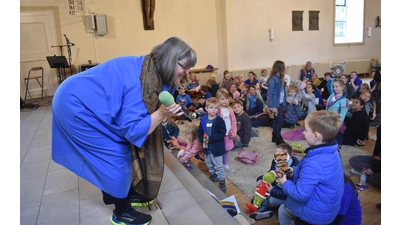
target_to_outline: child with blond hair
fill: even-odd
[[[219,180],[219,187],[224,193],[226,190],[226,184],[225,179],[226,177],[224,169],[223,160],[223,156],[226,152],[225,147],[224,138],[226,134],[226,128],[224,120],[217,114],[219,107],[219,102],[216,97],[212,97],[206,100],[206,107],[208,114],[204,116],[200,119],[200,123],[198,127],[198,138],[203,146],[203,151],[206,156],[205,161],[207,166],[209,170],[210,175],[209,179],[213,182]]]
[[[185,132],[186,138],[187,136],[188,141],[186,146],[180,146],[180,150],[177,155],[178,160],[183,164],[185,164],[194,156],[198,155],[199,156],[195,158],[199,158],[204,161],[205,159],[205,155],[203,152],[203,148],[198,137],[198,126],[194,124],[191,124],[186,127]]]
[[[286,99],[287,103],[285,107],[286,113],[283,121],[282,128],[294,128],[295,125],[298,120],[300,114],[302,113],[301,108],[301,102],[297,97],[298,90],[296,86],[297,85],[289,85],[288,90],[288,95]]]
[[[234,143],[233,139],[234,139],[237,133],[236,121],[236,117],[234,112],[233,110],[229,105],[228,98],[229,100],[229,93],[225,88],[221,88],[217,91],[216,96],[217,100],[218,98],[219,104],[219,108],[217,114],[224,120],[226,128],[226,133],[224,139],[226,153],[223,156],[223,164],[226,171],[230,172],[231,170],[228,164],[228,158],[229,156],[228,151],[232,150],[234,147]]]
[[[281,225],[304,224],[330,224],[335,218],[339,211],[344,188],[344,179],[343,175],[344,171],[338,150],[338,145],[335,138],[342,124],[340,117],[338,113],[325,110],[320,110],[312,113],[307,116],[304,122],[305,126],[304,135],[307,143],[310,147],[305,150],[306,156],[302,159],[294,170],[293,181],[287,179],[285,175],[275,181],[282,186],[283,191],[287,196],[285,203],[280,206],[278,212],[279,221]]]

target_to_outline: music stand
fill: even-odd
[[[57,68],[58,70],[58,75],[57,75],[59,82],[59,86],[65,79],[65,68],[68,68],[69,66],[67,60],[65,56],[46,56],[48,62],[50,66],[50,68]]]

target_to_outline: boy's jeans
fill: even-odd
[[[296,217],[292,212],[292,211],[285,206],[285,204],[281,204],[278,210],[278,216],[280,225],[293,225]]]

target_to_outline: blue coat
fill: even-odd
[[[204,141],[203,136],[205,132],[209,136],[209,141],[208,148],[203,148],[203,152],[207,155],[211,153],[216,157],[224,155],[226,152],[224,139],[226,132],[226,127],[225,122],[221,117],[217,115],[213,120],[212,129],[211,134],[208,134],[206,125],[208,117],[208,115],[204,115],[206,116],[201,117],[199,126],[198,127],[198,137],[202,145]]]
[[[307,148],[305,156],[294,170],[294,176],[293,181],[287,180],[282,187],[283,191],[287,194],[286,205],[297,217],[311,224],[319,225],[320,224],[329,224],[334,220],[339,211],[344,188],[344,173],[340,156],[337,150],[339,146],[334,138],[332,141],[328,143]]]
[[[132,182],[132,167],[130,143],[140,148],[146,140],[151,123],[151,117],[142,98],[142,88],[140,77],[144,56],[126,56],[112,59],[68,78],[59,86],[55,93],[52,104],[52,159],[57,163],[65,167],[107,193],[118,198],[126,198]],[[171,88],[164,84],[163,90],[167,91]]]
[[[286,89],[283,92],[284,96],[283,97],[283,106],[286,106],[286,100],[287,86],[285,81],[282,87],[282,85],[280,81],[280,77],[277,75],[273,75],[268,81],[267,85],[268,87],[267,97],[268,101],[267,104],[269,108],[278,108],[280,103],[280,95],[283,87],[284,88]]]

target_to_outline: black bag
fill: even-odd
[[[265,127],[272,126],[273,122],[273,118],[272,120],[269,115],[265,114],[260,116],[259,115],[256,119],[255,117],[251,118],[252,122],[252,126],[255,127],[261,127],[259,126]]]

